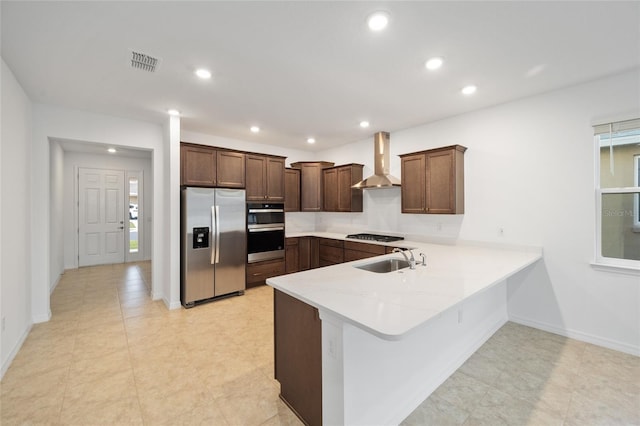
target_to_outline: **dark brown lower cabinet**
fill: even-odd
[[[336,264],[343,263],[344,261],[343,241],[339,240],[330,239],[324,238],[319,238],[319,249],[318,253],[319,259],[319,266],[321,267],[328,266]]]
[[[299,237],[299,270],[302,271],[317,268],[319,265],[319,239],[315,237]]]
[[[299,265],[299,239],[294,237],[295,238],[285,238],[285,270],[286,274],[298,272],[300,270]]]
[[[322,381],[321,322],[317,309],[278,290],[274,290],[274,330],[275,352],[275,378],[280,382],[281,388],[280,397],[304,423],[311,426],[322,425]]]
[[[344,262],[347,262],[386,254],[386,247],[382,245],[377,245],[365,243],[349,241],[344,241]]]
[[[271,260],[248,264],[246,268],[246,288],[250,288],[265,284],[266,279],[285,274],[285,259],[279,260]]]

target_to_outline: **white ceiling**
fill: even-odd
[[[164,124],[169,107],[182,111],[182,128],[186,130],[299,149],[319,150],[363,139],[380,130],[393,131],[590,80],[640,66],[640,2],[428,2],[230,1],[30,2],[1,1],[1,54],[33,101]],[[131,49],[161,58],[157,72],[150,73],[130,68]],[[382,33],[370,33],[365,22],[368,13],[381,9],[390,13],[390,26]],[[428,72],[423,65],[430,56],[444,56],[446,64],[437,72]],[[207,82],[194,77],[196,67],[209,67],[214,77]],[[462,97],[459,89],[470,82],[479,88],[473,97]],[[257,123],[263,130],[258,135],[249,132],[249,126]],[[358,123],[365,119],[372,123],[369,129],[360,129]],[[305,141],[310,135],[318,141],[311,147]]]
[[[84,153],[85,154],[95,154],[122,157],[127,157],[151,159],[152,155],[151,150],[145,149],[137,149],[115,145],[98,143],[95,142],[89,143],[82,141],[58,138],[50,138],[51,141],[57,142],[64,151]],[[107,149],[116,149],[115,153],[109,153]]]

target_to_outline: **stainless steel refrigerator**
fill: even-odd
[[[224,295],[243,294],[246,287],[246,204],[245,190],[185,187],[181,190],[181,304],[186,307],[192,307],[198,302],[210,300]]]

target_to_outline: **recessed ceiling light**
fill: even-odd
[[[442,65],[443,63],[443,59],[439,57],[434,57],[432,58],[431,58],[426,62],[425,67],[430,70],[435,70],[439,69]]]
[[[250,131],[254,133],[258,133],[260,130],[261,129],[257,126],[251,126],[250,129]]]
[[[109,148],[106,150],[110,153],[115,153],[118,151],[114,148]]]
[[[180,111],[179,111],[175,109],[170,109],[167,111],[169,115],[174,116],[180,116]]]
[[[370,124],[368,121],[361,121],[359,124],[361,128],[368,128]]]
[[[477,90],[477,87],[474,85],[470,85],[466,86],[461,90],[462,94],[466,95],[470,95],[474,94]]]
[[[372,14],[368,17],[367,22],[369,28],[373,31],[380,31],[387,27],[389,20],[389,15],[385,12],[378,11]]]
[[[205,69],[197,69],[195,73],[199,78],[203,79],[207,79],[211,78],[211,72]]]
[[[316,142],[315,139],[310,137],[310,138],[307,139],[307,143],[312,144],[314,144]]]

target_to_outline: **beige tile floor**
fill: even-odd
[[[187,310],[168,311],[162,302],[154,302],[149,299],[150,262],[85,268],[66,272],[51,298],[52,319],[48,323],[36,324],[1,382],[0,421],[1,425],[40,424],[88,425],[108,424],[187,425],[297,425],[302,424],[278,398],[279,386],[273,378],[272,291],[269,287],[249,289],[244,296],[226,299]],[[509,322],[405,421],[406,425],[484,424],[489,425],[589,425],[640,424],[640,363],[638,358],[514,324]]]
[[[424,425],[585,425],[640,425],[640,358],[509,322],[490,338],[478,351],[403,422],[403,426]]]
[[[83,268],[66,272],[52,295],[51,302],[52,318],[50,322],[35,325],[1,382],[1,425],[37,424],[93,425],[98,424],[161,424],[258,425],[301,424],[278,397],[279,385],[273,378],[273,334],[272,291],[268,286],[250,290],[243,296],[226,299],[191,309],[167,310],[161,301],[152,302],[149,296],[150,262]]]

